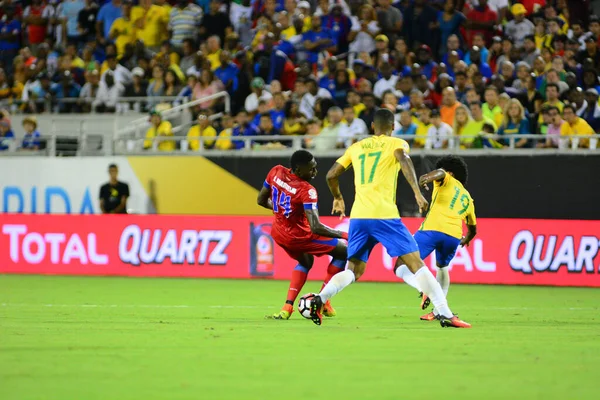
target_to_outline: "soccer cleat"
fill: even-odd
[[[429,312],[429,313],[424,315],[420,317],[420,320],[427,321],[433,321],[438,319],[438,316],[433,313],[434,312]]]
[[[291,316],[294,311],[294,310],[293,306],[289,304],[285,304],[281,311],[278,312],[270,316],[267,316],[267,318],[278,320],[288,320]]]
[[[334,308],[332,306],[329,300],[327,300],[327,302],[323,305],[322,314],[326,317],[334,317],[336,316],[336,312]]]
[[[468,323],[461,320],[455,315],[450,318],[445,317],[441,315],[438,317],[440,321],[440,325],[443,327],[466,328],[471,328],[471,324]]]
[[[321,325],[322,323],[323,316],[322,314],[323,304],[322,300],[319,295],[315,295],[312,299],[311,301],[310,312],[310,317],[313,322],[317,325]]]
[[[420,292],[419,296],[421,299],[421,309],[424,310],[428,308],[431,302],[428,296],[422,292]]]

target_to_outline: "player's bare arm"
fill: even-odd
[[[446,172],[442,169],[437,169],[421,176],[419,179],[419,186],[424,188],[427,190],[429,190],[428,184],[435,181],[443,181],[443,180],[446,176]]]
[[[326,178],[329,189],[334,198],[332,210],[333,215],[339,214],[341,218],[345,217],[345,205],[344,201],[339,185],[339,178],[346,170],[342,165],[336,162],[331,168],[328,172]]]
[[[419,211],[422,213],[427,211],[429,205],[427,201],[422,194],[418,183],[415,171],[414,166],[411,159],[407,153],[402,149],[397,149],[394,154],[401,166],[402,173],[414,192],[416,201],[419,207]]]
[[[257,204],[260,206],[270,210],[273,210],[273,208],[270,189],[267,188],[263,186],[260,191],[257,198]]]
[[[471,225],[467,223],[467,232],[466,236],[463,237],[460,243],[462,247],[466,246],[468,247],[470,243],[476,235],[477,233],[477,229],[476,225]]]
[[[336,238],[347,238],[347,234],[343,232],[333,229],[321,223],[319,216],[318,210],[314,209],[305,209],[305,213],[307,217],[312,233],[323,236],[327,237]]]

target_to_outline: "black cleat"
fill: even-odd
[[[424,310],[428,308],[431,303],[431,301],[429,297],[425,294],[422,292],[419,293],[419,297],[421,300],[421,309]]]
[[[319,295],[315,295],[311,301],[310,312],[311,321],[317,325],[321,325],[323,317],[322,314],[323,303],[322,300]]]

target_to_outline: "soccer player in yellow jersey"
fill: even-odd
[[[464,186],[468,178],[468,171],[466,163],[462,158],[450,155],[439,159],[436,164],[436,170],[424,175],[419,178],[419,185],[428,189],[428,184],[432,182],[434,187],[431,206],[426,218],[414,236],[422,259],[426,258],[435,250],[437,269],[436,278],[446,297],[450,286],[449,272],[447,268],[450,262],[454,257],[458,246],[468,246],[476,234],[476,220],[473,200]],[[396,275],[410,285],[422,292],[413,274],[405,264],[395,269]],[[433,311],[421,317],[421,320],[432,321],[437,319],[439,313],[435,307]],[[425,309],[429,306],[430,302],[427,296],[421,293],[422,299],[421,307]],[[468,229],[467,234],[463,238],[463,221],[465,221]]]
[[[311,302],[311,318],[316,325],[322,324],[322,307],[325,302],[355,281],[364,273],[370,252],[377,243],[382,243],[391,257],[397,257],[396,266],[405,265],[413,272],[420,288],[430,298],[440,315],[439,319],[442,326],[467,328],[471,326],[453,315],[446,301],[442,288],[421,259],[417,244],[401,220],[396,203],[396,195],[398,174],[401,169],[412,189],[421,212],[427,211],[428,203],[421,193],[412,162],[408,155],[409,147],[406,141],[391,136],[394,126],[394,115],[389,109],[376,110],[372,125],[375,135],[358,142],[349,147],[343,156],[338,159],[327,174],[327,183],[334,198],[333,213],[345,216],[345,203],[339,187],[339,178],[351,165],[354,169],[356,194],[350,217],[348,248],[348,266],[346,270],[336,274]]]

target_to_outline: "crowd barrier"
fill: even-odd
[[[7,214],[2,217],[0,237],[0,273],[156,277],[229,278],[240,279],[260,278],[273,279],[289,279],[295,263],[273,241],[270,235],[272,217],[176,216],[149,216],[47,215]],[[453,283],[541,285],[600,287],[600,221],[535,220],[513,219],[478,219],[478,236],[468,248],[460,248],[450,267]],[[398,282],[393,272],[393,261],[379,245],[373,251],[363,281]],[[324,257],[316,261],[311,279],[323,279],[328,259]],[[325,216],[322,221],[331,226],[346,231],[349,221]],[[405,217],[404,222],[413,233],[418,229],[421,219]],[[425,261],[430,268],[436,264],[432,256]]]

